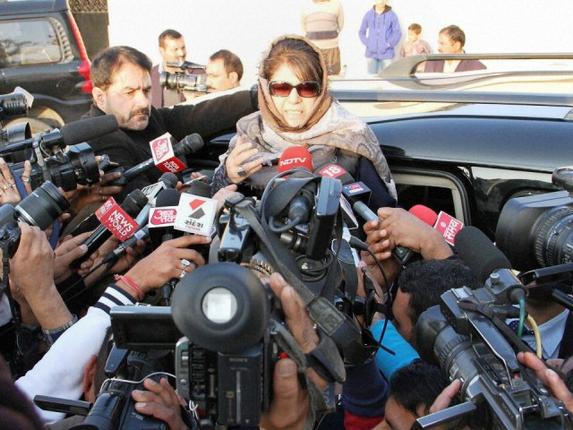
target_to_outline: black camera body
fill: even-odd
[[[233,263],[220,263],[202,267],[185,276],[180,282],[172,298],[173,319],[179,330],[188,336],[177,341],[175,358],[178,392],[197,404],[201,423],[205,425],[238,425],[257,426],[260,420],[261,412],[267,410],[270,404],[272,388],[272,370],[280,350],[273,338],[271,319],[281,321],[280,309],[271,292],[263,285],[252,271]]]
[[[75,190],[79,184],[84,185],[90,185],[98,183],[100,178],[98,163],[93,150],[89,144],[85,143],[69,146],[67,152],[57,152],[53,155],[40,159],[30,153],[29,159],[32,165],[32,170],[30,176],[30,182],[33,189],[41,185],[44,181],[48,180],[65,191]],[[24,170],[24,161],[20,161],[10,165],[14,176],[21,177]]]
[[[500,269],[491,274],[484,287],[474,290],[464,287],[450,290],[441,295],[441,304],[430,308],[421,315],[416,325],[415,332],[418,350],[424,360],[438,364],[453,379],[460,379],[463,383],[459,394],[465,402],[419,419],[418,423],[421,428],[431,428],[440,423],[466,419],[471,428],[496,429],[521,429],[536,428],[573,429],[573,423],[568,412],[561,403],[553,399],[532,371],[522,366],[517,360],[516,351],[531,350],[505,324],[505,319],[519,317],[519,310],[513,306],[524,293],[522,286],[510,269]]]

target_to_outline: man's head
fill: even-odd
[[[416,361],[399,370],[392,376],[388,400],[385,405],[385,428],[395,430],[409,430],[418,418],[428,414],[429,410],[436,398],[448,384],[447,378],[438,367],[420,361]]]
[[[179,64],[185,61],[186,57],[186,50],[185,41],[181,33],[171,29],[169,29],[164,31],[159,35],[158,40],[160,53],[162,57],[164,69],[171,72],[175,71],[167,66],[168,63],[175,63]]]
[[[228,90],[239,86],[243,73],[243,66],[239,57],[233,53],[227,50],[219,50],[210,57],[206,67],[207,80],[206,82],[209,92],[212,92]]]
[[[116,118],[120,127],[131,130],[143,130],[148,126],[151,104],[151,83],[150,74],[152,63],[146,55],[133,48],[125,46],[118,46],[105,49],[97,54],[92,63],[90,72],[93,85],[92,95],[96,106],[106,114],[113,114]]]
[[[465,44],[465,33],[458,26],[454,25],[450,25],[442,29],[439,34],[438,45],[438,52],[445,54],[458,54],[463,53],[463,48]]]
[[[476,289],[479,285],[474,275],[468,267],[458,261],[445,259],[447,260],[436,260],[418,261],[410,264],[401,274],[398,280],[398,289],[392,307],[395,320],[393,321],[397,329],[406,340],[414,345],[414,327],[420,315],[430,307],[439,304],[441,294],[450,289],[465,286]]]

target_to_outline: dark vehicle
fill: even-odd
[[[573,69],[556,72],[503,73],[493,72],[489,77],[481,70],[479,78],[461,74],[448,77],[457,81],[453,88],[435,84],[433,90],[416,81],[418,76],[406,76],[396,80],[332,81],[331,93],[349,109],[369,123],[383,148],[398,186],[399,205],[407,209],[416,204],[424,204],[437,211],[443,210],[468,224],[478,227],[493,239],[500,211],[506,202],[513,197],[554,191],[559,189],[551,183],[551,173],[557,167],[573,164],[573,96],[561,95],[555,91],[542,91],[547,86],[562,85],[562,95],[568,93],[573,75]],[[214,140],[207,148],[212,152],[206,155],[214,161],[217,152],[225,149],[231,136],[227,135]],[[514,93],[516,81],[531,91]],[[416,89],[405,89],[408,78],[415,84]],[[461,87],[461,80],[471,91]],[[502,79],[510,89],[504,90]],[[488,81],[495,90],[489,92]]]
[[[0,3],[0,93],[10,93],[17,86],[23,87],[34,96],[34,102],[28,118],[15,120],[3,125],[9,125],[26,120],[30,122],[33,132],[43,131],[51,127],[59,127],[65,123],[79,119],[89,108],[91,98],[89,84],[89,61],[80,32],[65,0],[53,0],[51,1],[13,1]]]

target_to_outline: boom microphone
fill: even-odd
[[[176,156],[189,155],[197,152],[204,146],[204,142],[199,134],[194,133],[187,136],[175,145],[173,149]],[[147,160],[135,165],[123,172],[122,179],[128,181],[145,172],[156,165],[152,157]]]

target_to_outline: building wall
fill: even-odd
[[[308,0],[108,0],[110,25],[109,30],[110,45],[128,44],[141,50],[158,62],[157,35],[166,28],[173,28],[184,34],[187,43],[189,60],[204,64],[212,53],[221,48],[229,49],[240,56],[245,66],[244,83],[253,83],[261,54],[275,37],[288,33],[301,33],[300,12]],[[573,52],[573,27],[569,24],[573,13],[573,0],[548,0],[542,3],[520,0],[432,0],[391,0],[390,4],[398,14],[404,35],[410,23],[417,22],[422,25],[425,39],[436,49],[438,29],[451,24],[458,24],[466,33],[466,51],[473,52]],[[341,37],[341,51],[342,63],[347,65],[347,77],[364,75],[365,67],[364,50],[358,38],[358,30],[364,14],[374,3],[366,0],[341,0],[345,12],[346,22]]]

